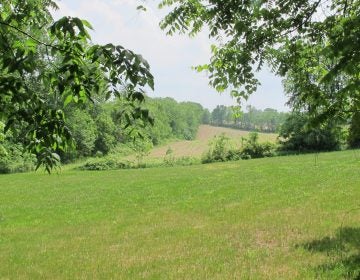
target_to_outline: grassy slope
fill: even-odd
[[[360,190],[360,162],[353,152],[319,154],[318,165],[314,166],[314,155],[284,157],[187,167],[165,168],[103,172],[87,172],[67,171],[60,175],[22,174],[0,176],[0,279],[111,279],[284,279],[331,279],[352,278],[359,272],[360,252],[360,212],[356,211],[345,214],[347,210],[359,206]],[[343,232],[339,235],[340,226],[343,222]]]
[[[219,135],[223,133],[232,140],[233,144],[239,146],[241,142],[241,137],[245,137],[248,136],[249,132],[245,131],[227,128],[210,126],[208,125],[200,125],[198,133],[196,139],[193,141],[179,141],[165,145],[161,147],[157,147],[150,153],[150,158],[163,158],[169,146],[172,148],[175,157],[190,156],[195,157],[199,157],[208,150],[208,143],[214,136]],[[259,133],[259,141],[262,142],[266,141],[275,142],[278,134]]]

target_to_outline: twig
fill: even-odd
[[[14,26],[8,23],[1,21],[0,20],[0,24],[4,25],[16,30],[17,31],[22,34],[30,38],[39,44],[59,50],[61,50],[56,46],[52,45],[41,41],[37,39],[31,35],[17,27]]]

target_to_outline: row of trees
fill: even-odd
[[[108,154],[120,144],[124,145],[133,150],[139,153],[143,150],[149,150],[152,146],[160,144],[169,139],[173,138],[190,140],[194,138],[201,122],[204,110],[200,104],[189,102],[183,102],[179,103],[170,98],[157,98],[153,99],[146,97],[146,109],[151,112],[148,118],[152,120],[152,126],[147,125],[139,119],[134,121],[129,126],[129,121],[123,111],[126,106],[123,100],[116,100],[109,102],[86,103],[81,106],[70,105],[66,107],[65,112],[66,116],[65,125],[71,134],[73,141],[66,149],[55,149],[55,152],[59,154],[63,162],[71,161],[82,157],[99,156]],[[35,157],[28,153],[23,153],[24,140],[22,136],[25,131],[20,127],[4,134],[4,125],[0,122],[0,173],[7,173],[13,171],[22,171],[34,168]]]
[[[285,120],[289,114],[283,112],[279,112],[275,109],[267,108],[263,110],[257,109],[253,106],[247,106],[245,112],[236,113],[236,108],[230,106],[218,105],[211,113],[208,111],[204,113],[203,122],[218,126],[230,127],[240,129],[252,131],[271,132],[278,132],[281,125]]]
[[[148,142],[149,146],[158,145],[171,138],[191,140],[196,136],[196,133],[201,122],[201,117],[204,110],[200,104],[191,102],[177,102],[171,98],[156,98],[152,99],[147,97],[145,107],[149,112],[149,116],[152,120],[152,125],[148,126],[139,120],[133,121],[130,125],[123,116],[123,111],[126,106],[121,100],[117,100],[96,105],[90,103],[82,109],[74,108],[67,112],[68,117],[67,122],[75,140],[76,147],[63,155],[64,159],[70,152],[73,158],[100,155],[106,155],[119,143],[125,144],[132,143],[138,138],[137,142]]]

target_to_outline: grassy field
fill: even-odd
[[[40,172],[0,176],[0,279],[360,279],[360,210],[348,211],[360,207],[360,152],[348,151],[320,154],[315,165],[314,155],[294,156],[184,167],[96,172],[67,171],[49,176]]]
[[[200,125],[198,133],[196,139],[192,141],[179,141],[167,144],[163,146],[157,147],[150,152],[149,158],[163,158],[165,155],[168,148],[170,147],[173,151],[175,157],[180,157],[187,156],[196,157],[200,158],[208,149],[208,143],[214,136],[224,134],[231,139],[232,143],[239,146],[241,142],[241,137],[247,137],[249,133],[248,131],[245,131],[227,128],[210,126],[208,125]],[[271,142],[275,142],[277,138],[277,134],[265,133],[259,133],[259,141],[262,142],[268,141]]]

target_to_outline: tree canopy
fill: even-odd
[[[71,17],[64,17],[54,22],[50,11],[57,8],[56,3],[50,0],[13,0],[0,2],[0,122],[5,123],[5,131],[14,130],[26,148],[37,156],[38,166],[43,164],[49,172],[60,159],[56,151],[65,149],[71,142],[72,137],[71,132],[66,125],[64,109],[71,104],[80,104],[90,100],[96,103],[96,97],[100,95],[105,99],[116,96],[126,101],[128,106],[122,112],[124,121],[130,124],[133,119],[141,119],[148,122],[152,122],[147,110],[143,109],[141,105],[145,98],[144,87],[154,88],[154,83],[149,64],[142,57],[123,47],[111,44],[101,45],[93,44],[88,32],[92,27],[87,21]]]
[[[323,118],[358,111],[360,102],[360,47],[360,1],[356,0],[274,0],[270,1],[260,0],[162,0],[159,7],[167,6],[173,8],[162,21],[161,26],[168,34],[185,33],[193,36],[202,30],[208,31],[209,37],[217,41],[212,47],[212,57],[208,64],[196,67],[200,71],[208,71],[210,84],[220,92],[230,88],[232,95],[239,99],[246,98],[255,91],[259,83],[255,76],[255,71],[261,69],[265,63],[271,67],[272,71],[286,79],[291,104],[298,107],[305,106],[316,115]]]

